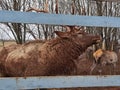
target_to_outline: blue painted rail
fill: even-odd
[[[47,76],[33,77],[29,77],[23,78],[25,77],[20,77],[0,78],[0,90],[10,90],[27,89],[44,88],[65,88],[82,87],[107,87],[116,86],[120,86],[120,75],[115,75],[111,76]],[[104,27],[120,27],[120,17],[114,17],[96,16],[86,16],[72,15],[54,14],[40,13],[28,12],[10,11],[0,11],[0,22],[3,23],[9,22],[12,23],[30,23],[43,24],[60,25],[74,25],[87,26]]]
[[[97,16],[86,16],[74,15],[70,15],[56,14],[40,13],[30,12],[26,12],[10,11],[0,11],[0,22],[4,22],[19,23],[29,23],[44,24],[59,25],[73,25],[88,26],[104,27],[120,27],[120,18],[118,17],[113,17]]]
[[[111,86],[109,87],[114,86],[120,86],[120,76],[114,75],[116,76],[47,76],[33,77],[29,77],[25,78],[21,77],[17,78],[13,77],[15,78],[0,78],[0,90],[11,90],[26,89],[44,88],[69,88],[73,87],[71,88],[78,87],[106,87]]]

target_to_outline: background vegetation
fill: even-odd
[[[80,15],[95,16],[107,16],[120,17],[120,1],[117,2],[116,0],[113,2],[110,0],[110,2],[109,2],[102,0],[1,0],[0,3],[0,10],[25,11],[31,10],[29,9],[33,8],[37,10],[42,10],[49,13],[64,14]],[[6,23],[2,23],[1,27],[0,25],[0,30],[4,31],[10,37],[12,36],[8,34],[9,30],[12,34],[16,42],[17,43],[21,44],[26,42],[29,38],[30,36],[30,39],[43,39],[47,40],[55,37],[54,32],[54,30],[64,30],[64,28],[60,26],[46,25],[30,24]],[[106,28],[100,27],[84,27],[86,31],[87,32],[101,35],[103,39],[103,40],[98,46],[98,48],[108,49],[111,50],[116,49],[115,46],[120,42],[118,42],[120,37],[119,28],[110,28],[104,27]],[[41,12],[37,12],[35,13],[39,13]],[[2,28],[5,27],[7,28]]]

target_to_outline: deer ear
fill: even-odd
[[[81,30],[74,28],[73,31],[74,33],[79,34],[83,34],[83,35],[87,33],[83,30]]]
[[[71,35],[67,32],[55,31],[54,31],[58,37],[59,36],[61,38],[67,38]]]
[[[63,26],[66,28],[66,32],[71,32],[71,27],[69,26]]]

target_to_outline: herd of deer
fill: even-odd
[[[22,45],[12,45],[7,47],[3,47],[3,48],[0,52],[0,73],[1,73],[5,76],[12,76],[10,77],[17,76],[17,77],[24,76],[22,77],[29,76],[36,76],[63,75],[74,75],[76,74],[78,70],[77,69],[76,63],[79,58],[85,51],[91,45],[99,43],[101,41],[101,37],[98,35],[92,35],[85,32],[83,28],[79,28],[74,26],[63,26],[67,29],[66,30],[65,32],[57,31],[55,31],[55,34],[58,36],[55,38],[47,41],[43,41],[37,40],[26,43]],[[89,74],[90,73],[91,75],[97,65],[101,65],[101,67],[103,67],[108,64],[113,64],[114,68],[116,67],[116,64],[118,60],[117,54],[113,51],[108,51],[100,49],[99,49],[93,53],[94,60],[93,61],[93,65],[91,65]]]

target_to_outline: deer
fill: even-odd
[[[102,68],[107,65],[112,65],[114,69],[116,68],[116,64],[118,61],[118,57],[116,52],[107,50],[106,50],[99,49],[97,50],[93,53],[94,61],[92,66],[91,67],[90,73],[91,75],[93,71],[98,64],[101,65]],[[100,71],[101,73],[101,70]],[[114,71],[114,70],[113,69],[113,71]]]
[[[3,65],[5,69],[4,73],[12,77],[17,76],[21,77],[32,76],[47,76],[66,75],[75,75],[77,71],[76,68],[76,63],[79,57],[87,48],[88,47],[94,44],[96,44],[100,42],[101,41],[101,37],[98,35],[92,35],[83,31],[84,30],[77,30],[74,28],[69,29],[71,30],[66,30],[65,32],[61,31],[57,31],[53,32],[58,36],[56,38],[46,41],[41,45],[41,43],[37,42],[35,42],[24,44],[13,50],[6,55],[5,61]]]

